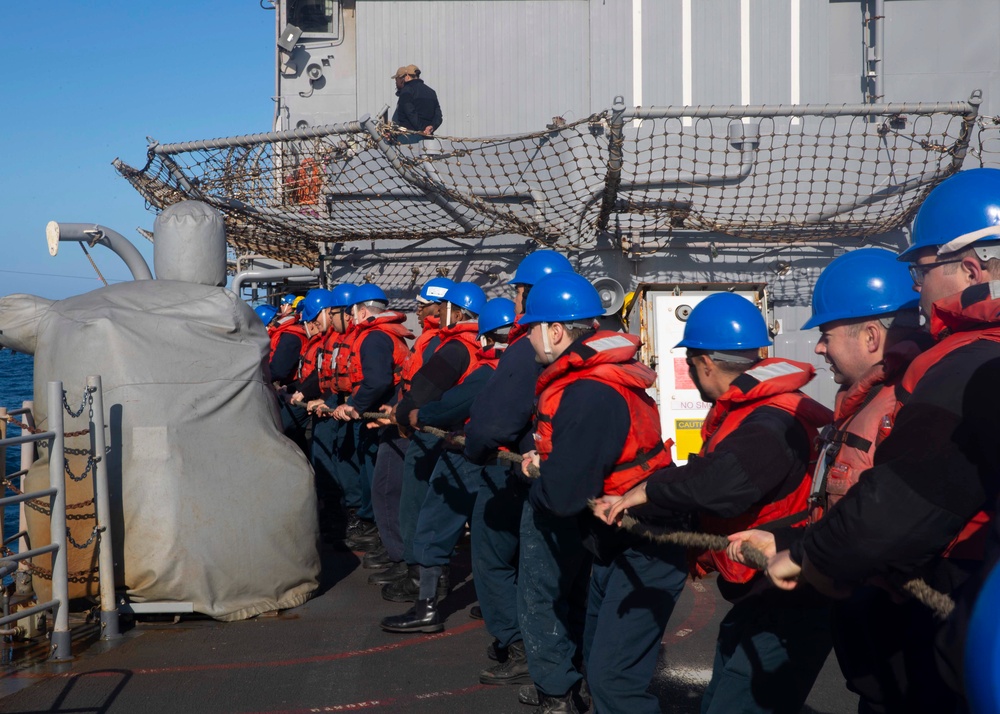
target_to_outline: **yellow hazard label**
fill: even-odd
[[[697,419],[677,419],[675,422],[675,436],[676,456],[677,460],[687,460],[691,454],[697,454],[700,450],[702,445],[701,430],[703,420]]]

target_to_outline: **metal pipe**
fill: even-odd
[[[59,381],[48,382],[48,397],[47,404],[49,425],[54,434],[49,443],[49,473],[50,487],[56,491],[50,499],[50,543],[59,546],[52,554],[52,596],[55,601],[54,626],[50,640],[51,648],[50,661],[66,661],[72,659],[71,634],[68,623],[68,563],[67,544],[64,447],[63,383]]]
[[[231,291],[238,295],[245,282],[253,283],[257,282],[272,283],[287,278],[319,277],[319,269],[298,268],[289,268],[258,270],[248,270],[235,274],[231,284]]]
[[[99,583],[101,610],[102,639],[113,640],[121,637],[117,608],[115,600],[115,578],[113,554],[113,537],[107,463],[102,383],[101,376],[88,376],[87,381],[88,389],[92,389],[91,395],[92,405],[89,427],[95,464],[94,478],[96,494],[96,513]]]
[[[272,270],[245,270],[233,276],[233,282],[229,289],[238,295],[244,283],[273,283],[286,278],[319,278],[319,270],[315,268],[311,269],[307,268],[276,268]]]
[[[158,155],[165,155],[223,148],[246,147],[264,143],[313,139],[334,135],[364,132],[363,124],[369,120],[370,116],[365,114],[357,121],[313,127],[305,127],[286,130],[205,140],[164,144],[152,141],[147,150]]]
[[[8,564],[36,557],[54,552],[59,548],[56,544],[49,544],[35,549],[31,549],[21,552],[12,554],[0,559],[0,563],[5,563],[4,568]],[[0,576],[5,575],[12,571],[0,572]],[[40,493],[34,493],[30,495],[33,497],[41,495]]]
[[[27,530],[22,530],[12,535],[5,537],[3,541],[3,545],[8,545],[13,542],[14,542],[27,535]]]
[[[52,600],[47,602],[36,605],[29,608],[19,610],[15,613],[9,616],[0,618],[0,625],[5,625],[44,611],[59,607],[59,600]]]
[[[329,201],[407,200],[427,200],[427,195],[419,190],[397,190],[386,191],[365,190],[357,192],[324,192],[324,197]],[[491,192],[481,189],[472,190],[467,192],[468,195],[488,201],[502,203],[533,203],[538,201],[538,196],[530,190],[517,190],[515,186],[509,186],[499,192]]]
[[[52,488],[48,488],[28,493],[16,494],[16,495],[0,498],[0,506],[4,506],[27,501],[48,496],[50,497],[56,494]]]
[[[609,124],[609,149],[608,168],[602,193],[602,202],[596,226],[598,231],[605,231],[617,198],[618,192],[621,182],[621,173],[623,165],[623,151],[624,137],[623,133],[624,121],[623,116],[625,108],[623,97],[619,95],[614,98],[613,105],[613,111]]]
[[[145,260],[132,243],[119,233],[99,224],[85,223],[70,223],[51,221],[46,225],[46,235],[50,255],[57,256],[59,242],[72,241],[87,243],[92,246],[96,244],[104,245],[121,257],[129,269],[134,280],[152,280],[153,276]]]
[[[875,55],[871,69],[874,73],[872,84],[873,102],[882,99],[885,95],[883,80],[885,76],[884,61],[885,41],[885,31],[886,21],[884,0],[874,0],[875,14],[874,20],[876,24],[874,35]]]
[[[637,119],[678,118],[723,118],[827,116],[887,114],[926,114],[941,113],[964,114],[970,111],[970,102],[933,103],[842,104],[802,105],[707,105],[634,108],[626,111],[623,116],[626,120]]]
[[[26,442],[21,445],[20,471],[26,475],[34,461],[35,451],[34,443]],[[25,400],[19,413],[23,416],[24,423],[30,428],[34,428],[33,400]],[[24,502],[19,505],[19,530],[27,534],[27,522]],[[25,577],[31,578],[27,563],[22,562],[21,569],[29,575]],[[21,492],[25,490],[25,478],[23,475],[19,484]],[[25,543],[30,549],[30,540],[25,536]]]
[[[39,442],[53,437],[53,431],[47,431],[34,434],[28,434],[15,437],[10,437],[4,440],[8,446],[11,446],[21,444]]]

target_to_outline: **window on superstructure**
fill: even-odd
[[[289,0],[287,8],[287,22],[296,26],[306,33],[338,34],[338,7],[339,3],[335,0]]]

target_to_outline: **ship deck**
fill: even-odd
[[[366,584],[368,571],[361,569],[359,554],[324,550],[324,574],[318,594],[305,605],[274,616],[233,623],[193,618],[167,623],[139,622],[115,642],[97,641],[97,626],[82,625],[74,631],[74,661],[55,665],[39,662],[45,647],[7,649],[4,668],[0,673],[0,712],[147,712],[253,712],[274,714],[351,711],[462,712],[527,714],[531,709],[517,703],[517,687],[491,687],[478,684],[478,672],[490,664],[484,652],[491,640],[482,622],[468,617],[475,600],[467,550],[458,553],[453,568],[454,590],[441,606],[447,617],[445,633],[434,635],[391,635],[378,628],[379,618],[404,611],[407,605],[383,601],[377,586]],[[664,712],[697,712],[700,696],[710,674],[716,627],[727,609],[712,581],[688,582],[667,629],[653,686]],[[803,711],[827,714],[856,712],[857,698],[846,690],[832,654]]]

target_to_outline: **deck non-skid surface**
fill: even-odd
[[[468,552],[460,553],[452,573],[457,586],[442,605],[447,617],[445,633],[434,635],[391,635],[377,627],[382,616],[402,613],[408,605],[383,601],[377,586],[368,585],[357,555],[330,551],[324,553],[324,581],[319,595],[303,606],[276,616],[235,623],[193,620],[167,625],[139,624],[115,644],[76,645],[77,659],[72,664],[19,667],[16,661],[0,675],[0,691],[19,690],[0,700],[1,712],[150,713],[240,712],[279,713],[361,711],[410,712],[458,712],[527,714],[532,710],[516,702],[517,687],[487,687],[478,683],[478,671],[491,664],[484,651],[491,639],[481,622],[467,616],[476,596],[469,575]],[[714,639],[718,623],[728,607],[711,581],[689,582],[668,626],[654,687],[664,712],[697,712],[699,696],[710,675]],[[856,711],[856,698],[845,691],[835,660],[831,656],[805,711],[839,714]]]

